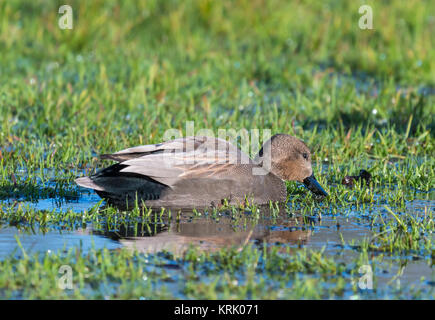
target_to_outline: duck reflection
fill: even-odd
[[[249,243],[263,244],[263,242],[274,244],[305,244],[311,235],[311,224],[316,223],[314,219],[300,216],[291,218],[285,213],[280,212],[278,216],[271,216],[267,209],[263,209],[259,219],[255,219],[248,213],[242,213],[236,217],[224,214],[214,217],[207,215],[198,216],[191,212],[179,211],[175,218],[172,214],[172,219],[163,218],[153,223],[141,223],[127,226],[123,225],[115,230],[104,229],[96,230],[88,229],[83,232],[101,235],[120,242],[126,247],[145,253],[153,253],[165,250],[179,255],[184,253],[190,246],[209,251],[214,251],[223,247],[237,246],[241,248]]]

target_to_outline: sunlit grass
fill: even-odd
[[[369,264],[378,271],[387,261],[421,259],[433,266],[434,250],[433,202],[435,198],[434,145],[435,26],[433,1],[406,1],[382,2],[245,0],[233,1],[70,1],[74,14],[74,30],[58,29],[58,9],[62,1],[3,1],[0,5],[0,227],[13,227],[25,233],[43,233],[57,230],[74,231],[91,223],[96,230],[146,229],[154,235],[156,224],[180,220],[181,213],[165,210],[154,212],[135,203],[127,210],[96,205],[83,212],[64,209],[38,210],[31,206],[39,200],[52,198],[61,203],[81,197],[86,191],[73,183],[77,176],[87,175],[108,164],[97,159],[99,154],[117,151],[133,145],[161,142],[167,129],[175,128],[186,134],[186,121],[193,121],[196,129],[211,129],[217,135],[219,129],[270,129],[272,133],[288,133],[303,139],[313,152],[313,166],[316,177],[329,193],[329,198],[319,201],[296,182],[287,182],[288,204],[283,208],[271,203],[266,209],[253,205],[194,210],[193,217],[215,220],[230,217],[235,228],[260,223],[262,219],[294,218],[297,228],[310,228],[314,219],[321,222],[326,217],[339,220],[350,216],[369,226],[371,237],[359,242],[342,242],[343,252],[358,255],[348,265],[324,252],[291,247],[284,255],[274,247],[248,246],[207,253],[193,248],[180,258],[165,252],[152,257],[125,249],[117,251],[95,250],[85,256],[78,248],[68,253],[40,253],[0,259],[0,298],[256,298],[346,298],[350,295],[369,298],[433,298],[433,286],[422,291],[383,289],[377,288],[371,296],[361,292],[352,280],[359,278],[358,267]],[[61,264],[74,264],[78,287],[71,291],[60,290],[55,284]],[[350,188],[340,184],[345,175],[357,175],[361,168],[372,174],[371,184]],[[374,30],[360,30],[358,9],[361,4],[371,4],[374,15]],[[181,266],[174,276],[163,266],[168,261]],[[423,211],[406,205],[418,201],[428,204]],[[155,266],[149,270],[149,259],[156,259]],[[380,270],[375,276],[375,285],[380,278]]]

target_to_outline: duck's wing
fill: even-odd
[[[109,159],[121,162],[141,157],[152,154],[167,152],[186,152],[186,150],[195,150],[199,148],[204,147],[204,144],[210,143],[210,138],[204,137],[187,137],[185,138],[180,138],[156,144],[144,145],[125,149],[112,154],[105,154],[100,156],[101,159]]]
[[[206,137],[186,137],[152,145],[147,145],[135,147],[123,150],[113,154],[103,155],[102,158],[115,160],[119,162],[119,166],[116,167],[116,175],[120,176],[127,175],[143,176],[170,187],[174,186],[180,179],[206,177],[210,179],[221,176],[226,173],[231,172],[231,169],[238,165],[252,163],[252,160],[246,154],[230,143],[222,139]],[[114,178],[113,170],[106,172],[104,170],[96,174],[93,179],[95,183],[102,178],[106,178],[109,173]]]

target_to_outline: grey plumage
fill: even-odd
[[[100,196],[117,205],[132,203],[137,200],[150,207],[172,207],[183,208],[219,205],[226,199],[231,204],[241,204],[247,199],[258,204],[263,204],[272,201],[284,201],[286,197],[286,189],[282,178],[268,171],[261,175],[252,174],[254,168],[260,169],[260,165],[232,144],[224,140],[206,137],[186,137],[151,145],[147,145],[130,148],[111,154],[102,155],[101,158],[114,160],[118,163],[104,169],[89,177],[77,178],[76,183],[84,187],[94,189]],[[306,146],[296,138],[285,135],[289,140],[300,148],[299,144]]]

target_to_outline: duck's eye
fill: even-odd
[[[302,155],[305,160],[308,160],[308,154],[307,153],[303,153]]]

